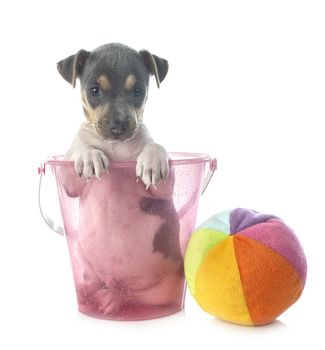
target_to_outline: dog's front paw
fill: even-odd
[[[86,178],[89,178],[93,176],[100,178],[102,172],[107,171],[109,165],[109,161],[105,154],[100,150],[92,148],[88,148],[90,149],[85,149],[79,153],[75,154],[74,161],[75,169],[79,176],[82,176]]]
[[[139,155],[137,159],[136,172],[136,176],[142,179],[148,190],[151,185],[155,186],[159,184],[161,180],[165,180],[168,176],[169,170],[168,158],[169,160],[168,154],[165,149],[161,146],[157,144],[147,144],[144,148],[140,155]]]

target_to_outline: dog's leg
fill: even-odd
[[[61,184],[65,190],[66,194],[70,197],[80,197],[82,194],[84,189],[87,184],[85,180],[78,177],[75,171],[72,167],[68,167],[62,166],[61,167],[57,167],[56,171],[57,175],[60,180]]]
[[[105,316],[112,316],[117,313],[120,309],[129,299],[130,290],[124,286],[122,281],[112,277],[105,280],[105,284],[102,285],[102,288],[95,293],[94,298],[97,308],[98,312]]]
[[[136,176],[142,179],[148,190],[151,185],[155,187],[163,180],[167,179],[169,171],[169,167],[168,160],[169,159],[167,151],[163,147],[155,143],[151,143],[146,145],[140,154],[137,158],[136,172]]]
[[[103,151],[90,145],[86,143],[77,135],[70,149],[65,157],[66,160],[70,160],[74,161],[75,169],[79,176],[84,176],[82,177],[89,178],[95,176],[99,179],[103,171],[107,171],[109,165],[109,161],[107,157]]]
[[[80,243],[81,238],[77,236],[69,239],[71,253],[74,254],[71,256],[75,268],[78,272],[76,280],[76,290],[78,299],[80,304],[90,304],[94,303],[93,295],[101,288],[103,284],[95,270],[86,255],[82,246]],[[74,245],[71,246],[72,241]]]

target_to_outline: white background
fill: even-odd
[[[1,127],[0,132],[1,171],[0,294],[0,349],[133,349],[198,348],[277,348],[310,346],[311,342],[324,346],[322,335],[325,308],[324,267],[324,231],[325,173],[324,164],[325,20],[324,1],[303,1],[231,1],[54,1],[29,1],[0,2],[1,41],[0,68]],[[48,156],[65,152],[83,118],[78,89],[74,90],[57,73],[55,63],[82,48],[90,50],[106,42],[121,42],[139,50],[144,48],[169,60],[170,70],[159,91],[152,80],[150,95],[145,113],[145,121],[155,138],[169,150],[180,151],[206,152],[218,158],[219,169],[201,203],[198,222],[221,210],[241,206],[278,215],[294,228],[305,250],[309,267],[306,288],[300,300],[271,325],[263,327],[242,327],[216,320],[199,309],[188,293],[185,311],[159,320],[139,322],[116,322],[97,320],[78,314],[65,240],[51,232],[42,221],[37,209],[38,164]]]

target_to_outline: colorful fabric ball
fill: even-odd
[[[269,323],[279,316],[299,298],[305,285],[307,268],[306,259],[302,248],[292,229],[276,216],[259,213],[255,211],[241,208],[220,212],[206,221],[194,232],[189,242],[185,256],[185,273],[189,290],[199,305],[207,312],[223,320],[246,325],[260,325]]]

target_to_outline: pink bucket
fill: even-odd
[[[48,161],[39,169],[40,175],[45,174],[46,165],[50,165],[56,178],[64,229],[57,226],[44,214],[40,206],[42,216],[49,225],[58,232],[64,232],[67,240],[76,290],[79,311],[93,317],[115,320],[140,320],[161,317],[177,312],[183,308],[186,287],[183,266],[183,257],[189,238],[195,227],[199,199],[208,184],[216,167],[216,160],[207,155],[187,153],[170,153],[170,173],[168,179],[159,185],[157,189],[152,188],[146,189],[142,181],[137,181],[135,173],[135,162],[110,163],[109,174],[103,174],[100,180],[95,178],[88,181],[78,177],[74,170],[73,163],[56,156]]]

